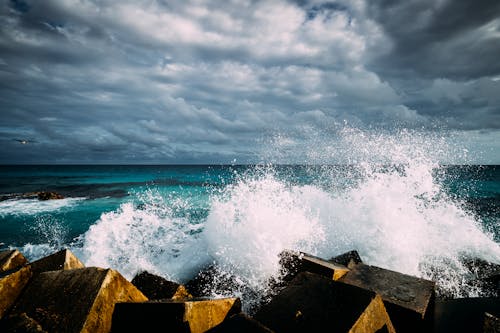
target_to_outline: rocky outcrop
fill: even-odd
[[[50,191],[40,191],[36,192],[18,193],[8,194],[4,194],[0,195],[0,201],[10,200],[17,199],[37,199],[43,201],[47,200],[51,200],[64,199],[64,196],[56,192]]]

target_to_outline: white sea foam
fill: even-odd
[[[25,215],[31,215],[31,216],[43,213],[53,212],[61,209],[71,207],[77,204],[80,201],[85,199],[83,198],[65,198],[67,199],[49,200],[27,199],[15,199],[5,200],[0,202],[0,217],[4,217],[10,215],[20,216]]]
[[[462,207],[461,203],[447,195],[435,172],[439,167],[436,156],[450,151],[443,141],[406,132],[391,136],[354,131],[344,131],[339,138],[343,145],[348,144],[352,152],[348,160],[356,162],[355,180],[347,180],[333,167],[322,167],[318,181],[308,185],[297,185],[277,176],[272,167],[253,174],[243,175],[234,183],[225,187],[211,197],[208,217],[196,225],[186,217],[175,217],[175,205],[190,205],[184,201],[168,202],[157,194],[152,194],[139,209],[131,203],[123,204],[118,211],[103,214],[82,238],[81,255],[86,264],[118,269],[130,279],[137,271],[145,269],[181,283],[206,263],[214,262],[256,291],[263,287],[266,280],[278,272],[278,254],[284,249],[300,250],[326,258],[354,249],[358,251],[365,262],[404,273],[435,279],[444,292],[458,296],[473,296],[480,292],[466,287],[463,283],[465,270],[460,260],[464,257],[478,257],[500,264],[500,247],[482,227],[477,218]],[[333,156],[328,151],[324,150],[325,156]],[[398,165],[393,168],[386,165]]]

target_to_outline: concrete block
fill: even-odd
[[[234,314],[241,312],[241,303],[239,298],[230,298],[214,299],[196,298],[191,300],[179,301],[167,300],[138,303],[125,302],[116,304],[112,322],[112,332],[145,332],[158,331],[159,327],[162,331],[186,333],[199,333],[204,332],[220,324],[228,317]]]
[[[7,311],[14,303],[23,290],[28,284],[32,278],[42,272],[47,271],[80,268],[85,266],[68,250],[61,250],[61,251],[40,259],[20,268],[6,272],[7,275],[0,277],[0,318],[2,318]]]
[[[28,261],[21,252],[20,253],[17,249],[15,250],[9,250],[1,251],[0,254],[0,273],[9,271],[20,267],[28,263]]]
[[[291,280],[297,273],[306,271],[318,274],[329,278],[336,281],[346,274],[349,270],[348,268],[340,264],[328,261],[312,255],[302,252],[286,250],[280,253],[280,263],[283,275],[284,275],[284,280]]]
[[[20,313],[22,314],[8,316],[0,321],[0,332],[31,333],[48,333],[43,329],[40,324],[30,317],[25,313]]]
[[[483,329],[483,333],[500,333],[500,317],[496,316],[493,315],[487,312],[485,314]]]
[[[370,265],[359,264],[354,267],[344,276],[339,281],[375,292],[381,296],[394,326],[397,332],[427,332],[432,324],[433,307],[435,298],[435,282]]]
[[[347,252],[329,259],[330,262],[334,262],[344,266],[348,268],[351,268],[360,263],[362,263],[362,260],[359,254],[356,250],[352,250]]]
[[[81,268],[85,267],[83,263],[68,249],[64,249],[55,253],[40,259],[31,263],[30,265],[32,268],[34,273],[38,273],[42,272],[58,270],[64,270]]]
[[[4,317],[7,312],[21,294],[33,275],[30,265],[20,269],[0,278],[0,319]]]
[[[44,330],[51,332],[109,332],[111,327],[111,320],[114,307],[117,302],[144,302],[148,299],[118,272],[110,269],[90,267],[86,268],[43,272],[34,277],[12,308],[10,314],[16,315],[24,313],[41,325]]]
[[[374,292],[354,286],[338,282],[320,275],[308,272],[300,272],[280,293],[273,297],[271,301],[260,308],[253,317],[267,327],[277,332],[356,332],[360,333],[377,332],[385,329],[389,332],[395,332],[394,328],[385,308],[381,297]]]
[[[273,333],[273,331],[263,325],[259,322],[253,318],[243,313],[232,315],[232,316],[226,319],[220,324],[211,329],[208,330],[207,333],[232,333],[236,332],[241,333]]]
[[[177,300],[192,298],[183,285],[167,280],[162,277],[152,274],[146,271],[143,271],[134,277],[131,282],[135,286],[150,300],[170,299]]]
[[[433,332],[437,333],[452,332],[456,333],[469,332],[483,332],[488,317],[484,317],[486,312],[496,317],[500,316],[500,298],[494,297],[487,298],[463,298],[443,300],[437,300],[435,306],[435,311],[433,328]]]

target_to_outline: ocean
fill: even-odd
[[[0,192],[4,197],[0,204],[0,240],[2,248],[18,248],[30,261],[68,247],[88,266],[117,268],[128,280],[143,269],[183,284],[204,266],[212,264],[237,277],[245,286],[256,292],[279,271],[278,254],[285,249],[298,250],[322,257],[329,258],[350,250],[357,250],[366,263],[416,276],[436,279],[441,289],[458,297],[479,296],[481,291],[462,284],[464,271],[461,260],[466,257],[476,257],[500,264],[500,167],[490,165],[478,166],[457,166],[423,165],[417,163],[400,165],[110,165],[40,165],[0,167]],[[5,195],[51,190],[63,195],[64,199],[43,201],[33,198],[12,198]]]

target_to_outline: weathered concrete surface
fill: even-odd
[[[42,326],[44,330],[51,332],[109,332],[111,327],[111,320],[115,304],[119,302],[144,302],[148,299],[118,272],[110,269],[90,267],[78,269],[44,272],[35,276],[15,304],[10,312],[15,315],[25,313]]]
[[[162,277],[152,274],[146,271],[143,271],[134,277],[131,282],[135,286],[150,300],[170,299],[177,300],[187,299],[192,297],[183,285],[167,280]]]
[[[354,286],[338,282],[320,275],[308,272],[301,272],[277,295],[267,304],[263,305],[253,317],[267,327],[277,332],[356,332],[360,333],[375,332],[385,329],[389,332],[395,332],[394,328],[384,306],[382,299],[374,292]]]
[[[0,278],[0,319],[4,317],[8,310],[14,303],[28,283],[33,275],[32,268],[28,266],[20,269],[10,274]]]
[[[358,264],[350,270],[350,272],[340,279],[341,282],[370,290],[381,295],[396,331],[401,332],[427,332],[432,322],[433,308],[435,297],[435,283],[431,281],[374,266],[362,264]]]
[[[463,298],[447,300],[436,300],[433,332],[437,333],[448,332],[454,332],[459,333],[464,332],[483,332],[485,324],[485,312],[497,317],[497,319],[500,315],[500,298],[494,297],[489,298]]]
[[[253,318],[243,313],[239,313],[231,316],[223,321],[222,323],[207,331],[207,333],[265,333],[273,333],[273,331],[263,325],[259,322]]]
[[[28,261],[21,252],[20,253],[17,249],[15,250],[9,250],[1,251],[0,254],[0,273],[15,269],[20,267],[28,263]]]
[[[302,252],[286,250],[280,253],[280,264],[282,268],[282,272],[284,276],[284,280],[291,280],[297,273],[306,271],[318,274],[329,278],[335,280],[339,279],[346,274],[349,270],[348,268],[340,264],[328,261],[312,255]]]
[[[15,271],[6,272],[7,275],[0,277],[0,318],[2,318],[7,311],[14,303],[33,277],[42,272],[48,271],[68,269],[81,268],[85,266],[68,250],[62,250],[58,252],[33,262]]]
[[[146,332],[157,331],[159,327],[165,331],[174,332],[202,333],[220,324],[225,318],[237,313],[241,312],[241,303],[239,298],[225,298],[221,299],[195,299],[183,301],[172,301],[168,300],[160,301],[151,301],[143,303],[117,303],[113,315],[112,332]]]
[[[25,313],[20,313],[22,314],[8,316],[1,321],[0,322],[0,332],[4,332],[41,333],[48,333],[43,329],[40,324],[30,317]]]
[[[500,333],[500,317],[496,316],[493,315],[487,312],[486,311],[485,315],[483,327],[483,332],[486,333]]]
[[[81,268],[85,267],[83,263],[68,249],[64,249],[55,253],[40,259],[31,263],[30,265],[32,268],[34,273],[38,273],[42,272],[60,270],[64,270]]]
[[[362,260],[359,254],[356,250],[352,250],[347,252],[329,259],[329,261],[337,263],[344,266],[348,268],[351,268],[360,263],[362,263]]]

